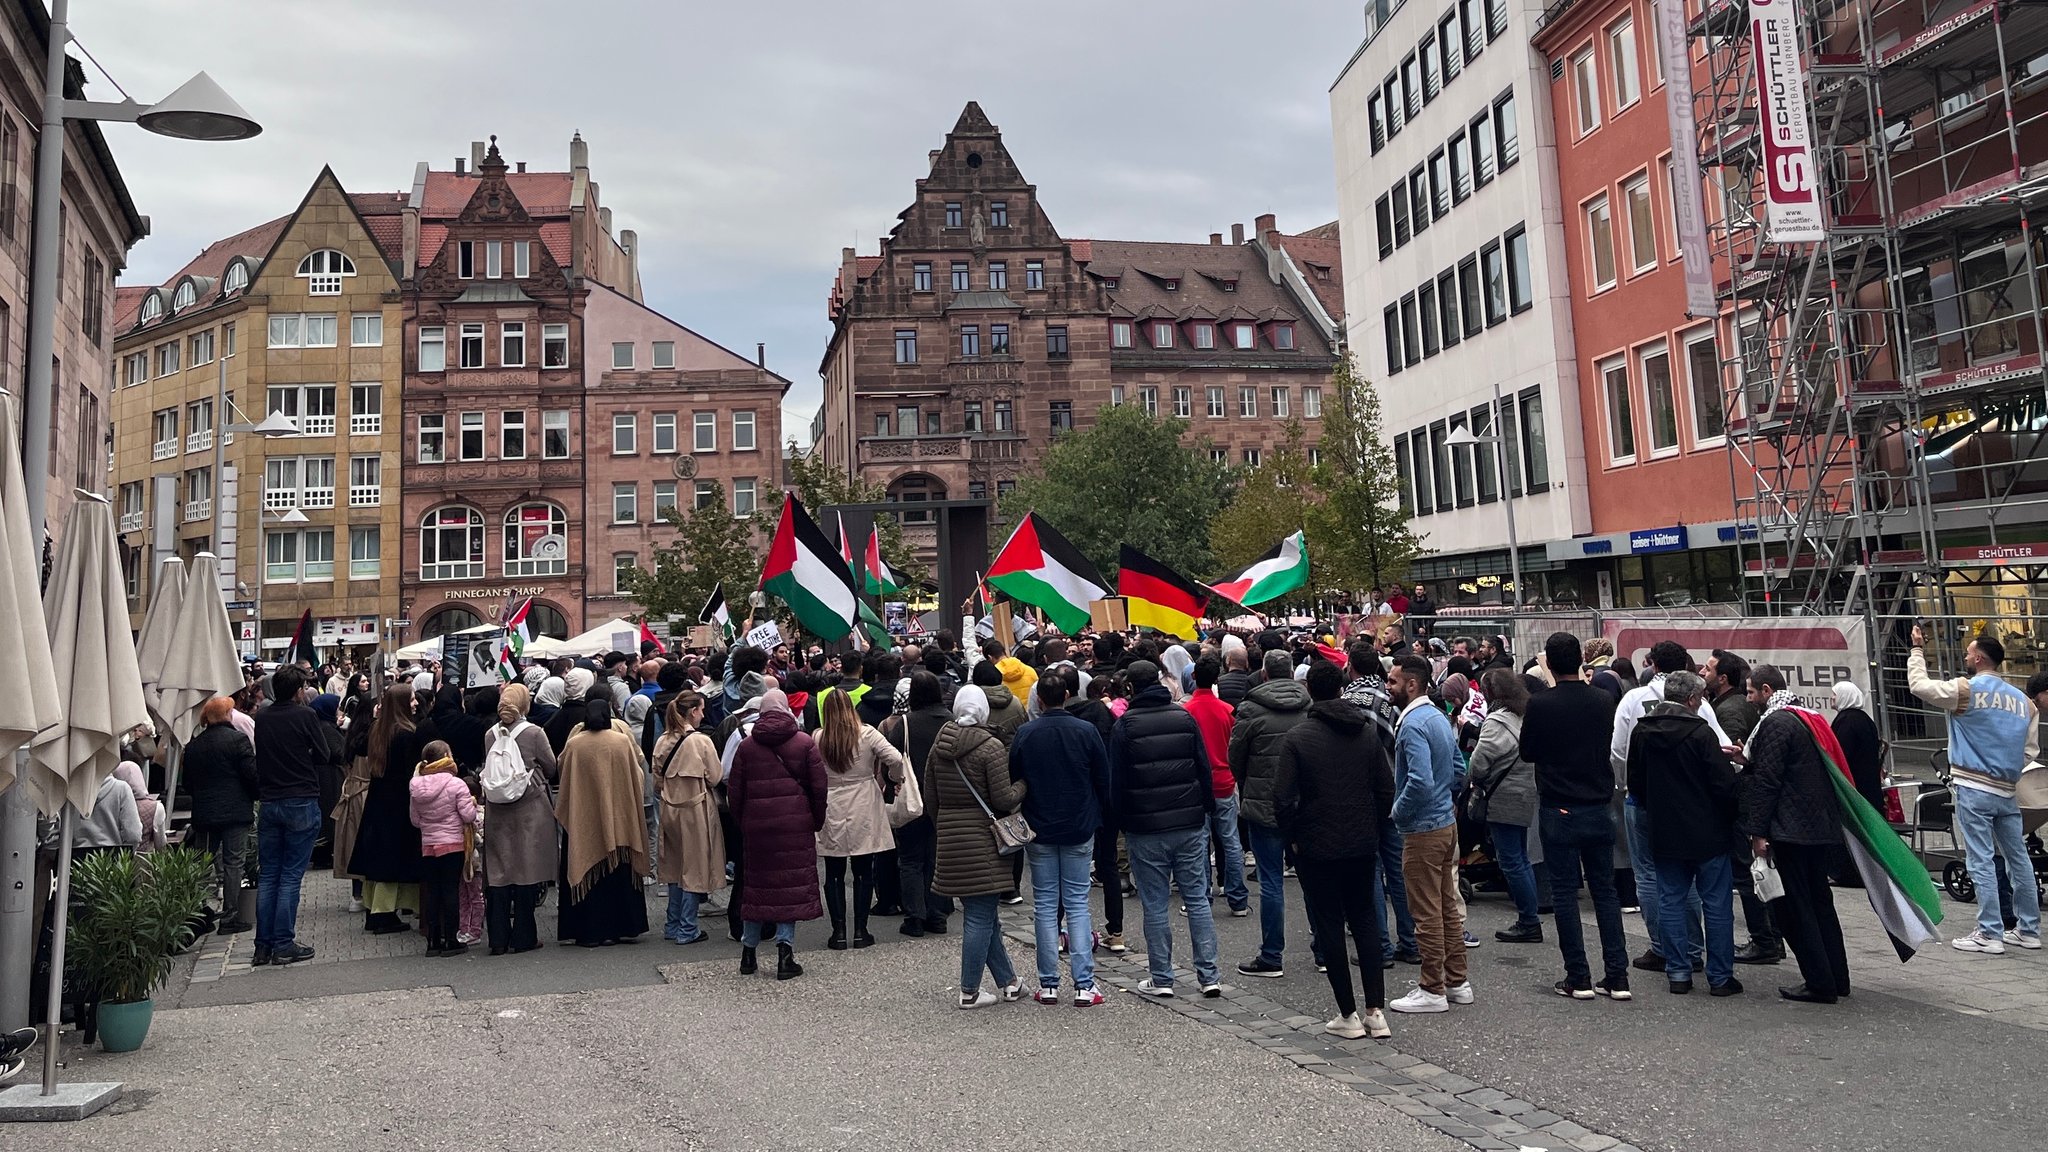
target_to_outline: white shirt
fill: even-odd
[[[1664,699],[1665,674],[1657,674],[1647,683],[1629,691],[1623,697],[1615,713],[1613,734],[1610,746],[1610,759],[1618,781],[1625,782],[1627,775],[1627,757],[1634,728],[1648,705]],[[1703,699],[1698,706],[1698,713],[1712,728],[1719,744],[1724,747],[1732,744],[1708,703]]]

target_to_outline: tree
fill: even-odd
[[[821,453],[797,451],[793,448],[786,456],[786,487],[795,491],[808,512],[817,519],[823,509],[837,505],[879,503],[887,501],[886,488],[850,477],[824,460]],[[904,580],[907,588],[927,582],[926,571],[904,539],[901,524],[894,516],[878,515],[873,520],[879,531],[883,558]],[[780,517],[782,501],[778,494],[771,507],[765,506],[756,519],[765,524],[765,531],[771,535]],[[855,564],[863,563],[866,540],[853,540]],[[836,526],[829,527],[820,519],[829,536],[836,533]]]
[[[1235,481],[1228,467],[1211,459],[1203,447],[1185,444],[1186,420],[1153,417],[1136,405],[1102,407],[1093,426],[1061,435],[1045,455],[1038,470],[1021,478],[1015,491],[1001,501],[1001,515],[1012,524],[1034,510],[1070,540],[1106,577],[1116,569],[1120,546],[1127,543],[1192,578],[1214,572],[1217,563],[1209,539],[1209,525],[1230,497]]]
[[[1379,401],[1373,384],[1359,375],[1348,352],[1338,363],[1324,404],[1318,466],[1312,471],[1319,499],[1309,507],[1307,528],[1315,585],[1358,590],[1405,578],[1410,561],[1424,550],[1399,499],[1398,479],[1393,454],[1382,433]]]
[[[1213,518],[1209,526],[1209,541],[1216,558],[1218,576],[1235,573],[1255,560],[1280,540],[1305,527],[1309,505],[1315,500],[1304,444],[1304,431],[1299,421],[1291,420],[1286,424],[1281,444],[1271,450],[1260,466],[1244,471],[1234,499]]]
[[[637,568],[627,582],[627,589],[655,618],[678,616],[694,623],[713,587],[721,582],[735,619],[745,615],[746,595],[758,585],[765,546],[760,543],[758,518],[735,517],[728,508],[721,486],[712,486],[709,502],[686,513],[672,509],[663,517],[678,533],[669,545],[655,548],[653,570]]]

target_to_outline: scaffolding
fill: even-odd
[[[2042,297],[2048,286],[2048,253],[2039,234],[2048,197],[2048,0],[1822,0],[1798,5],[1798,37],[1825,221],[1820,242],[1787,244],[1767,240],[1755,58],[1746,2],[1710,0],[1690,26],[1695,58],[1694,97],[1718,302],[1727,436],[1748,608],[1759,613],[1862,613],[1873,621],[1873,653],[1884,659],[1895,644],[1877,621],[1958,613],[1950,588],[1971,582],[1962,567],[2012,556],[2026,583],[2048,577],[2048,547],[2027,549],[2048,517],[2048,371],[2044,371]],[[1944,556],[1942,537],[1983,547],[1976,557]],[[2032,618],[2021,631],[2032,641],[2043,635]]]

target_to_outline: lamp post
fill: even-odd
[[[1506,465],[1506,453],[1496,449],[1495,462],[1501,499],[1506,515],[1506,526],[1514,609],[1519,613],[1523,604],[1523,589],[1514,506]],[[1480,436],[1472,432],[1469,427],[1460,426],[1447,436],[1445,442],[1454,452],[1461,447],[1475,447],[1481,444],[1505,445],[1505,437],[1495,435]],[[1499,403],[1498,384],[1495,385],[1496,411]]]
[[[230,141],[254,137],[262,129],[203,71],[158,103],[72,101],[63,95],[69,47],[68,0],[51,0],[42,112],[33,203],[33,229],[28,324],[23,460],[27,519],[36,540],[45,539],[53,390],[52,367],[57,306],[58,224],[68,120],[135,123],[146,130],[178,139]],[[0,799],[0,975],[0,1029],[27,1025],[29,984],[22,976],[32,970],[31,911],[35,848],[34,807],[21,780],[26,774],[26,748],[19,754],[17,780]],[[70,836],[71,815],[67,807],[61,835]]]

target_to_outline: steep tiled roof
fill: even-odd
[[[882,264],[882,258],[878,256],[856,258],[856,273],[857,277],[864,280],[875,272]]]
[[[511,191],[531,217],[568,218],[571,206],[572,175],[567,172],[508,173],[504,177]],[[446,171],[429,171],[421,211],[424,219],[452,219],[460,215],[475,191],[479,177],[473,173],[460,174]]]
[[[114,332],[122,332],[131,327],[139,310],[142,298],[150,291],[150,286],[136,285],[115,287],[113,306],[114,316]]]
[[[1300,321],[1304,307],[1286,287],[1270,280],[1260,250],[1250,245],[1116,241],[1100,239],[1069,244],[1086,244],[1092,258],[1087,271],[1099,277],[1106,268],[1120,280],[1117,289],[1110,294],[1117,312],[1143,319],[1250,318],[1262,321]],[[1296,347],[1307,356],[1327,356],[1329,349],[1314,325],[1296,324]],[[1227,292],[1223,285],[1235,277],[1236,290]],[[1177,280],[1178,288],[1169,290],[1165,284]]]
[[[1279,245],[1297,265],[1325,311],[1341,325],[1344,315],[1340,247],[1336,222],[1299,235],[1283,235],[1278,238]]]
[[[238,256],[259,260],[268,254],[291,219],[287,214],[211,244],[177,272],[162,282],[167,287],[187,275],[218,278],[223,274],[229,261]]]

